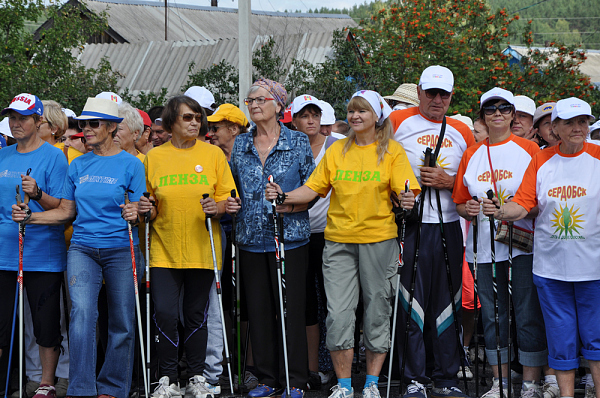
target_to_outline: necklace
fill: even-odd
[[[278,137],[277,133],[273,138],[272,142],[271,143],[267,148],[265,151],[260,151],[256,141],[255,142],[255,146],[260,157],[262,159],[266,157],[275,143],[275,142]]]

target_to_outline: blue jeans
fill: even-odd
[[[546,365],[548,356],[543,318],[536,289],[533,283],[532,264],[532,255],[522,255],[513,258],[512,275],[512,301],[516,322],[517,337],[512,336],[512,341],[519,340],[519,361],[523,366],[534,367]],[[487,357],[490,365],[498,365],[496,349],[496,341],[492,273],[492,263],[479,263],[478,268],[478,292],[481,305],[481,313],[484,330]],[[496,263],[498,289],[501,363],[508,363],[508,332],[507,301],[508,261],[501,261]],[[473,264],[469,264],[472,270]],[[511,353],[511,359],[515,355]]]
[[[117,397],[128,397],[130,389],[135,341],[135,321],[136,311],[130,246],[106,249],[96,249],[71,243],[67,259],[67,275],[72,302],[70,332],[70,362],[68,396],[94,396],[105,394]],[[98,295],[104,279],[106,286],[108,305],[108,343],[103,366],[96,381],[96,325],[98,317]],[[142,277],[143,263],[138,246],[135,246],[136,264],[138,272],[138,282]]]

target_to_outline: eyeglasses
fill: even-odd
[[[260,97],[256,97],[258,98],[245,98],[244,102],[246,106],[250,106],[252,103],[256,101],[256,104],[261,105],[262,105],[268,100],[274,100],[274,98]]]
[[[194,118],[197,123],[202,123],[202,115],[199,113],[195,114],[189,113],[184,113],[186,114],[182,114],[178,115],[181,116],[183,121],[187,122],[191,122]]]
[[[448,99],[452,93],[441,89],[428,89],[426,90],[425,91],[426,97],[430,99],[435,99],[439,93],[441,99]]]
[[[483,107],[483,111],[485,115],[492,115],[496,113],[496,110],[499,110],[501,114],[509,114],[513,111],[513,106],[510,104],[505,103],[497,106],[495,105],[488,105]]]
[[[208,129],[209,132],[215,133],[219,130],[218,129],[222,127],[223,126],[216,125],[212,125],[214,126],[210,126]]]
[[[46,123],[48,124],[50,128],[52,128],[52,124],[47,120],[43,120],[42,119],[41,124],[45,124]]]
[[[85,129],[87,125],[88,126],[93,129],[97,129],[101,125],[105,123],[101,120],[95,119],[92,120],[78,120],[78,125],[81,130]]]

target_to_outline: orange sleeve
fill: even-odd
[[[453,192],[452,197],[456,204],[462,204],[467,202],[471,197],[470,193],[468,189],[464,184],[463,178],[467,167],[470,160],[473,155],[481,145],[479,142],[479,145],[471,147],[464,152],[456,174]]]
[[[389,118],[392,124],[393,128],[393,132],[395,133],[399,127],[405,120],[414,115],[418,114],[418,107],[413,107],[406,109],[393,111],[390,115]]]
[[[513,135],[514,142],[518,144],[521,147],[528,153],[533,157],[536,153],[540,152],[540,149],[538,145],[534,142],[530,140],[525,139],[521,137]]]
[[[448,125],[452,126],[454,128],[459,132],[460,132],[467,145],[467,147],[471,147],[472,145],[476,144],[473,133],[469,127],[464,123],[458,120],[448,117],[446,119]]]
[[[537,205],[537,194],[536,190],[537,184],[537,175],[538,171],[543,164],[555,155],[556,151],[555,147],[551,147],[543,150],[534,155],[523,177],[522,182],[513,199],[513,201],[525,208],[528,212]]]

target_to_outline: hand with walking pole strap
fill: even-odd
[[[151,375],[151,346],[150,307],[150,251],[150,233],[151,209],[144,213],[145,233],[145,252],[146,266],[145,270],[146,284],[146,367],[147,373],[148,391],[150,391]],[[149,201],[152,207],[154,207],[154,201],[150,196],[150,192],[144,192],[142,197]],[[140,203],[142,200],[140,197],[140,202],[138,202],[138,213],[140,208]]]
[[[501,349],[499,315],[498,284],[497,286],[497,269],[495,257],[495,238],[494,240],[495,223],[493,215],[488,215],[490,224],[491,253],[492,269],[492,280],[493,288],[494,310],[495,328],[496,340],[496,348],[498,367],[500,398],[504,398],[504,390],[502,372]],[[494,192],[490,189],[487,193],[488,200],[493,201],[494,197]]]
[[[286,396],[290,398],[289,366],[287,349],[286,326],[286,301],[285,267],[285,253],[283,239],[283,231],[280,231],[277,209],[276,199],[273,199],[272,204],[272,210],[274,226],[275,255],[276,259],[279,291],[280,311],[280,315],[282,331],[282,335],[284,359],[284,363],[286,382]],[[268,178],[269,183],[274,184],[273,176],[271,174]]]
[[[143,334],[140,303],[139,297],[138,280],[134,246],[132,228],[132,223],[137,222],[138,220],[137,210],[138,206],[137,203],[131,203],[129,199],[129,194],[134,192],[130,190],[126,190],[124,194],[124,205],[119,205],[122,209],[122,216],[127,221],[128,233],[133,274],[133,278],[138,327],[138,331],[140,342],[140,347],[143,371],[144,390],[147,397],[149,396],[149,388],[147,376],[146,362],[144,348]]]
[[[226,331],[223,304],[221,284],[218,268],[213,234],[211,217],[217,214],[217,205],[213,198],[209,198],[209,194],[205,193],[201,202],[206,216],[206,225],[209,235],[213,264],[216,289],[219,305],[223,337],[224,341],[225,355],[228,371],[230,388],[232,393],[234,392],[233,383],[233,377],[229,352],[227,335]]]
[[[234,332],[234,341],[236,346],[238,385],[238,393],[242,392],[243,388],[243,384],[241,358],[241,307],[240,300],[241,296],[240,287],[240,282],[239,267],[237,263],[236,227],[236,214],[232,214],[232,219],[231,242],[232,243],[231,250],[232,267],[231,271],[233,295],[232,312],[232,317],[235,321]],[[231,197],[236,199],[236,191],[234,188],[231,192]]]
[[[404,246],[406,227],[407,210],[403,209],[404,215],[401,223],[400,242],[400,251],[397,265],[397,281],[395,291],[395,299],[393,311],[393,315],[391,339],[391,344],[389,358],[388,380],[387,387],[386,398],[390,396],[393,359],[395,335],[397,319],[398,303],[400,292],[400,275],[402,267],[404,264],[404,260],[403,256],[404,252]],[[409,192],[410,181],[407,179],[405,182],[405,195]],[[412,200],[414,206],[414,194]]]

